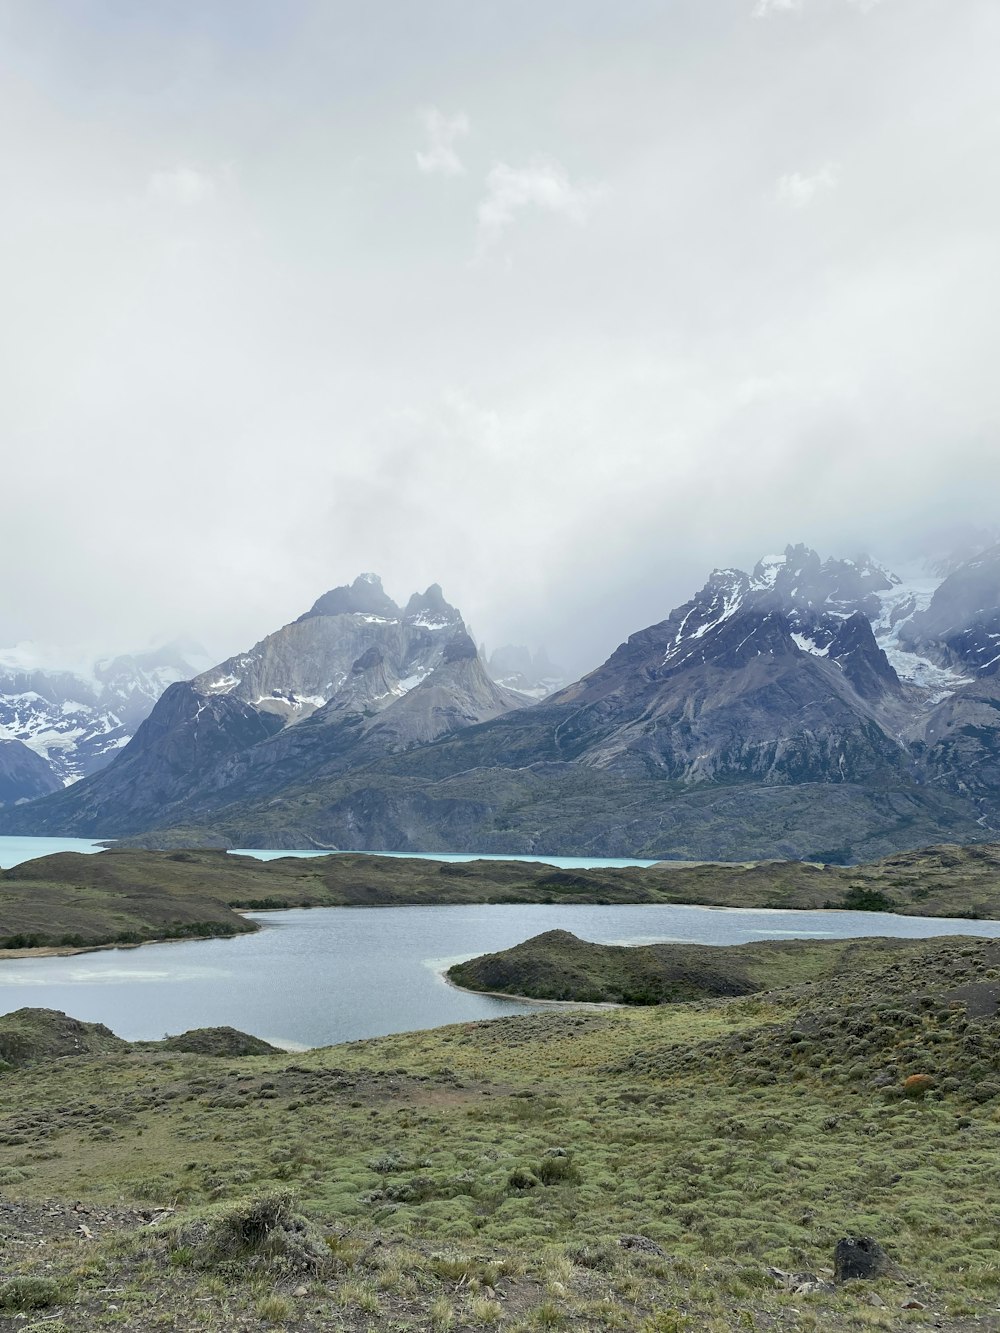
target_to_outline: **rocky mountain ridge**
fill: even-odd
[[[322,597],[312,611],[250,651],[166,695],[144,730],[102,778],[24,810],[35,831],[98,835],[145,833],[155,843],[211,837],[241,845],[364,847],[382,849],[743,858],[808,856],[846,861],[936,841],[980,841],[1000,822],[1000,681],[991,647],[1000,637],[1000,545],[981,553],[941,578],[904,581],[867,558],[823,560],[806,546],[791,546],[747,572],[717,569],[698,593],[661,622],[633,635],[597,669],[534,706],[492,684],[458,616],[433,589],[403,611],[388,601],[374,576]],[[184,719],[162,729],[173,709]]]
[[[460,615],[435,584],[400,608],[385,594],[378,576],[364,573],[351,584],[325,593],[308,612],[238,655],[191,679],[170,685],[113,767],[23,816],[34,829],[37,814],[47,827],[110,825],[128,832],[212,809],[221,801],[265,790],[285,777],[327,776],[370,757],[401,752],[525,705],[526,699],[492,682]]]

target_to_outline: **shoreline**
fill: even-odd
[[[181,944],[222,939],[234,939],[260,931],[264,926],[251,922],[251,929],[243,931],[236,930],[229,934],[153,937],[138,941],[97,943],[78,946],[43,945],[19,949],[0,949],[0,962],[39,958],[66,957],[111,950],[133,950],[156,944]],[[248,912],[236,913],[246,919]],[[282,908],[265,910],[291,910]]]

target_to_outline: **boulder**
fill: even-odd
[[[834,1280],[838,1283],[854,1279],[872,1279],[898,1273],[896,1267],[879,1243],[869,1237],[857,1237],[847,1236],[837,1243],[834,1255]]]

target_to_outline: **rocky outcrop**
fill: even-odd
[[[0,1017],[0,1067],[20,1068],[47,1061],[74,1056],[90,1056],[128,1050],[130,1045],[102,1024],[84,1022],[68,1016],[62,1011],[39,1008],[23,1008]]]

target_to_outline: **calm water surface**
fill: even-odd
[[[0,1013],[28,1005],[61,1009],[80,1019],[103,1022],[127,1039],[157,1038],[193,1027],[227,1024],[289,1046],[311,1046],[538,1009],[545,1007],[467,994],[445,984],[439,970],[453,961],[510,946],[547,929],[563,928],[592,941],[637,943],[664,940],[726,944],[760,939],[829,938],[875,935],[911,937],[956,934],[1000,936],[1000,922],[930,919],[867,913],[719,909],[670,906],[475,905],[461,906],[296,910],[252,915],[264,926],[258,934],[227,940],[169,943],[56,958],[0,961]]]
[[[1,836],[0,841],[0,869],[10,868],[28,860],[65,851],[85,853],[96,853],[104,850],[103,844],[89,840],[73,838],[52,838]]]
[[[285,857],[313,857],[325,855],[359,854],[402,859],[426,859],[443,862],[462,863],[479,860],[488,861],[517,861],[554,866],[563,869],[616,868],[635,866],[646,867],[658,864],[657,860],[502,854],[433,852],[429,853],[407,852],[349,852],[345,849],[338,852],[307,850],[231,849],[231,854],[249,856],[264,861]],[[675,865],[698,864],[689,862],[671,861]]]

